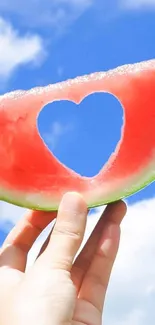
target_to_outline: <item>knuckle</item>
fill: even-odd
[[[57,225],[55,227],[53,233],[53,235],[58,236],[66,236],[71,238],[75,240],[76,241],[77,241],[81,240],[82,236],[82,232],[78,229],[72,228],[74,227],[67,223],[59,225]]]
[[[54,261],[54,259],[51,264],[52,268],[52,269],[63,270],[67,270],[69,271],[71,266],[71,262],[70,259],[64,258],[63,259],[62,256],[60,261],[58,260]]]
[[[97,250],[95,255],[102,260],[104,260],[107,262],[105,263],[110,263],[112,264],[114,262],[118,248],[116,247],[118,246],[114,247],[110,242],[110,245],[106,245],[106,241],[101,247],[99,246]]]
[[[96,286],[100,286],[103,293],[105,294],[105,293],[107,289],[108,284],[103,275],[104,274],[96,273],[98,272],[93,272],[89,271],[87,275],[87,279],[89,282],[90,283]]]

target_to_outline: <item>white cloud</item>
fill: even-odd
[[[117,319],[112,323],[109,324],[111,325],[132,325],[130,324],[135,325],[142,325],[142,321],[144,320],[145,314],[143,311],[137,309],[136,311],[136,309],[132,311],[132,312],[125,316],[123,320],[119,321],[117,321]]]
[[[2,201],[0,201],[0,229],[4,230],[6,232],[10,231],[10,230],[18,221],[21,217],[27,210],[23,208],[7,203]]]
[[[18,17],[21,23],[29,26],[31,25],[36,26],[36,25],[40,26],[47,25],[59,28],[63,27],[72,21],[78,18],[87,8],[91,6],[91,5],[94,0],[48,0],[44,1],[40,0],[36,1],[37,0],[28,0],[24,2],[24,11],[23,8],[23,3],[19,0],[14,0],[12,3],[12,0],[0,0],[0,11],[5,14],[12,13],[10,14],[15,14],[16,18]]]
[[[135,325],[147,325],[145,324],[153,325],[155,317],[154,305],[155,295],[155,199],[151,199],[142,201],[133,205],[128,207],[128,212],[122,224],[122,234],[120,247],[114,268],[109,289],[108,291],[105,317],[107,325],[126,325],[130,324]]]
[[[70,124],[64,125],[61,123],[56,121],[52,123],[51,130],[51,131],[47,133],[44,133],[43,137],[45,142],[46,142],[49,147],[50,145],[50,149],[53,151],[56,147],[57,146],[59,141],[63,135],[64,135],[68,132],[72,130],[72,125]]]
[[[108,290],[104,316],[104,323],[107,325],[147,325],[145,324],[154,325],[155,311],[154,307],[155,299],[155,198],[147,200],[144,200],[128,207],[128,212],[122,224],[122,234],[119,252],[112,273],[110,285]],[[24,209],[19,208],[0,202],[0,212],[1,216],[0,221],[1,229],[9,229],[10,223],[15,223],[20,218],[24,211]],[[51,224],[38,239],[32,249],[29,255],[29,266],[30,266],[51,228]],[[98,209],[88,218],[87,229],[85,240],[86,240],[99,218],[102,209]]]
[[[36,64],[42,59],[45,54],[42,39],[36,34],[30,34],[20,35],[18,30],[14,29],[12,25],[7,21],[0,17],[0,79],[5,79],[9,77],[19,66],[30,63]]]
[[[128,9],[148,9],[155,8],[155,0],[120,0],[120,4],[124,7]]]

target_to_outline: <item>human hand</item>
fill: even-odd
[[[102,314],[106,291],[114,261],[118,250],[120,234],[120,223],[126,212],[126,206],[122,201],[109,205],[105,210],[93,232],[78,257],[75,260],[75,256],[81,244],[85,230],[87,215],[87,208],[85,203],[79,194],[73,193],[67,193],[61,201],[55,225],[50,236],[32,267],[25,273],[27,255],[34,242],[43,229],[56,217],[56,212],[30,212],[15,226],[6,239],[1,249],[0,256],[0,325],[7,325],[101,325],[102,321]]]

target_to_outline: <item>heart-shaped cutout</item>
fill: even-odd
[[[121,106],[117,98],[110,94],[104,93],[95,93],[88,96],[78,105],[72,102],[63,100],[54,102],[45,106],[40,113],[38,119],[38,129],[41,136],[45,143],[52,152],[61,162],[81,175],[89,177],[96,175],[107,161],[114,150],[121,136],[121,131],[123,111]]]

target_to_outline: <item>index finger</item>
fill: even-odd
[[[7,265],[13,268],[16,268],[22,271],[25,269],[27,255],[33,244],[37,238],[47,225],[56,218],[57,212],[33,211],[28,211],[25,215],[10,232],[3,244],[0,255],[0,265]],[[22,259],[22,264],[21,262]]]

